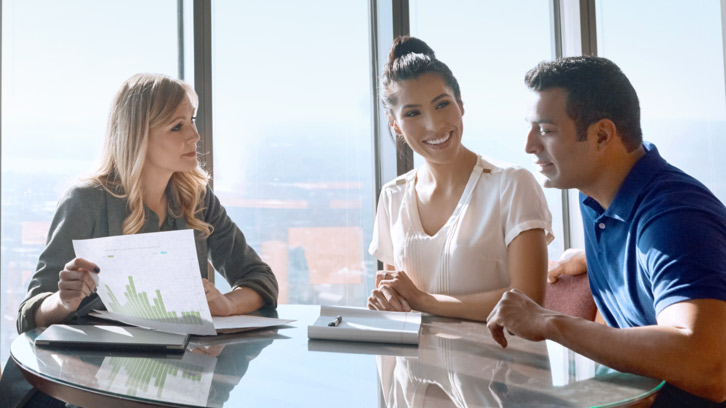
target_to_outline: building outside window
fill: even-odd
[[[138,72],[177,73],[177,41],[176,0],[157,1],[129,0],[114,2],[79,0],[72,2],[3,0],[2,5],[2,147],[0,289],[0,357],[4,365],[9,356],[10,342],[17,335],[15,321],[19,304],[25,296],[28,283],[36,268],[59,197],[84,173],[92,169],[102,146],[108,113],[115,93],[126,79]]]

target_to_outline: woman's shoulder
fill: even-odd
[[[207,184],[199,187],[199,194],[201,194],[201,198],[198,202],[197,206],[203,220],[207,220],[211,217],[214,217],[220,214],[226,214],[226,210],[220,199],[216,194],[211,185]]]
[[[218,197],[215,193],[210,185],[208,183],[202,187],[200,187],[198,191],[203,197],[199,205],[200,205],[206,208],[210,205],[214,205],[219,203],[220,201]]]
[[[399,194],[404,192],[407,184],[414,182],[417,169],[413,169],[406,173],[397,177],[382,186],[382,193],[386,192],[388,194]]]
[[[501,176],[502,182],[509,182],[516,183],[533,181],[534,177],[530,171],[518,165],[481,155],[479,157],[478,166],[482,167],[483,172]]]
[[[61,198],[60,202],[77,202],[87,204],[92,204],[97,203],[108,193],[104,187],[97,181],[81,181],[69,187]]]
[[[106,211],[108,200],[108,194],[100,184],[94,183],[80,182],[68,188],[60,198],[57,204],[55,219],[68,219],[69,217],[74,220],[71,227],[77,229],[96,219]]]

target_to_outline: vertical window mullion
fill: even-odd
[[[193,4],[194,38],[194,87],[199,99],[199,103],[196,115],[196,123],[200,138],[198,150],[201,154],[201,162],[203,167],[212,177],[209,183],[213,187],[213,135],[212,100],[212,53],[211,0],[194,0]],[[207,277],[210,282],[215,283],[215,271],[209,263]]]
[[[553,35],[555,54],[555,58],[583,55],[597,55],[597,41],[595,19],[595,0],[553,0],[552,7],[553,29],[557,31]],[[573,247],[584,248],[584,239],[579,208],[579,194],[577,190],[562,190],[563,239],[564,249]]]
[[[211,38],[212,34],[211,19],[211,0],[194,0],[194,86],[199,98],[199,106],[196,118],[197,127],[200,134],[200,148],[203,166],[212,176],[214,171],[213,164],[212,91],[212,43]]]
[[[398,147],[392,142],[385,110],[380,103],[380,77],[383,65],[387,62],[389,51],[400,25],[394,21],[393,0],[369,0],[369,8],[371,51],[371,72],[373,135],[373,149],[375,194],[376,201],[383,185],[398,176]]]
[[[550,13],[552,32],[551,36],[553,55],[554,59],[562,57],[564,48],[563,39],[563,25],[562,4],[562,0],[552,0],[550,8]],[[572,247],[571,236],[570,207],[570,196],[568,188],[561,191],[563,234],[563,247],[565,250]]]
[[[177,27],[178,49],[178,78],[185,81],[185,45],[184,36],[185,32],[184,19],[184,0],[177,0]]]
[[[392,7],[393,31],[393,38],[410,34],[409,15],[409,4],[408,0],[392,0]],[[402,140],[398,138],[395,141],[396,145],[397,159],[397,175],[404,174],[414,168],[413,150]]]

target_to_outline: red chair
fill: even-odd
[[[577,276],[561,275],[555,283],[547,283],[545,295],[544,307],[561,313],[594,321],[597,313],[597,308],[594,302],[589,285],[587,274],[582,274]],[[556,265],[556,262],[550,261],[550,268]]]

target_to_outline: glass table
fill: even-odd
[[[265,312],[273,316],[297,321],[277,328],[213,337],[193,337],[184,355],[166,355],[123,352],[48,349],[34,346],[33,339],[42,331],[38,329],[19,336],[11,345],[11,353],[27,380],[37,388],[60,399],[81,406],[172,406],[219,407],[223,406],[320,407],[513,407],[626,406],[648,398],[663,385],[659,380],[618,372],[596,363],[552,342],[529,342],[509,335],[509,348],[503,349],[493,342],[484,323],[424,315],[419,346],[340,342],[307,339],[307,326],[318,318],[319,305],[280,305],[277,311]]]

